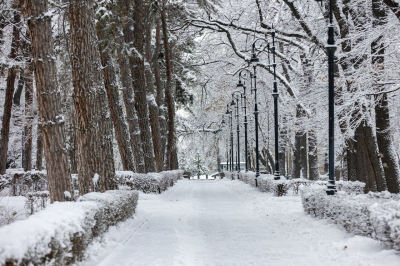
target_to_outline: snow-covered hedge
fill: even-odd
[[[160,193],[166,190],[169,186],[173,186],[176,181],[182,178],[184,170],[174,170],[170,171],[165,171],[160,173],[156,173],[140,174],[129,171],[116,171],[116,181],[119,186],[128,186],[132,189],[143,191],[145,193]]]
[[[288,180],[283,177],[279,180],[275,180],[273,175],[269,174],[262,174],[257,179],[257,186],[260,191],[264,192],[268,192],[272,193],[277,196],[282,196],[286,195],[291,188],[294,194],[298,194],[300,186],[314,186],[322,188],[327,188],[327,181],[313,181],[303,178],[299,178]],[[348,194],[363,194],[365,183],[357,181],[353,182],[349,181],[336,181],[337,190],[346,192]],[[256,186],[255,177],[255,173],[250,171],[246,172],[242,171],[239,174],[239,179],[244,182],[254,187]],[[230,179],[235,179],[237,172],[224,172]]]
[[[255,187],[255,183],[256,173],[254,172],[249,171],[247,172],[242,171],[239,173],[240,179],[240,180],[254,187]]]
[[[111,226],[132,216],[136,209],[138,198],[138,192],[129,190],[120,190],[116,191],[108,191],[104,193],[90,193],[81,197],[79,202],[67,202],[61,203],[57,202],[49,206],[44,210],[37,213],[31,216],[26,220],[16,222],[12,224],[5,226],[0,229],[0,265],[68,265],[84,259],[84,252],[86,247],[92,242],[94,238],[102,235]]]
[[[0,176],[0,190],[2,190],[6,187],[9,187],[9,192],[11,196],[26,196],[30,192],[39,191],[43,191],[48,189],[47,182],[46,171],[29,171],[25,172],[20,170],[10,170],[4,175]]]
[[[36,192],[30,192],[25,196],[26,198],[25,205],[25,209],[27,216],[31,215],[37,212],[46,208],[49,200],[49,191],[40,191]]]
[[[302,187],[301,194],[304,211],[312,216],[332,220],[334,223],[342,225],[346,230],[355,234],[369,237],[376,239],[390,247],[400,251],[400,195],[392,195],[388,192],[374,193],[359,195],[349,194],[344,191],[340,191],[333,196],[328,196],[324,189],[312,187]]]

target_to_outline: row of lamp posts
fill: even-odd
[[[259,161],[258,115],[259,114],[257,98],[257,66],[260,61],[258,55],[263,52],[267,52],[268,56],[268,69],[272,67],[273,77],[273,91],[272,95],[274,99],[274,124],[275,146],[275,156],[274,177],[275,181],[280,179],[279,159],[279,142],[278,101],[279,95],[277,83],[276,66],[275,30],[273,28],[270,33],[272,38],[272,47],[267,39],[261,38],[256,39],[252,45],[252,54],[249,62],[252,66],[253,72],[245,68],[239,69],[239,82],[236,88],[243,89],[243,93],[239,90],[232,93],[232,103],[228,104],[226,114],[229,115],[230,137],[230,149],[227,153],[227,166],[230,171],[236,171],[240,172],[240,138],[239,115],[239,100],[240,98],[244,112],[245,144],[245,170],[248,171],[248,144],[247,127],[248,123],[246,106],[247,102],[246,95],[246,89],[245,82],[241,81],[249,78],[251,86],[251,92],[254,92],[254,115],[255,129],[256,177],[255,181],[257,187],[257,179],[260,174]],[[334,172],[334,55],[336,48],[334,40],[333,15],[332,16],[333,0],[329,0],[329,9],[328,39],[326,47],[328,55],[328,75],[329,107],[329,179],[326,193],[329,195],[334,195],[336,190]],[[232,106],[235,106],[235,115],[237,119],[237,141],[236,166],[234,169],[233,121],[233,113]],[[270,62],[270,51],[272,54],[272,65]],[[317,1],[322,3],[322,0],[315,0]]]

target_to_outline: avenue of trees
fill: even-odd
[[[194,13],[182,27],[188,31],[199,31],[197,53],[201,55],[196,63],[201,69],[202,86],[198,88],[194,106],[196,110],[183,122],[184,126],[178,134],[186,144],[185,154],[205,154],[202,159],[206,165],[214,165],[217,157],[225,163],[229,144],[229,123],[219,131],[218,127],[238,81],[237,71],[243,67],[248,68],[253,40],[263,37],[271,41],[271,30],[276,29],[277,74],[279,94],[280,170],[284,176],[288,172],[294,178],[302,177],[316,180],[327,170],[328,120],[328,67],[326,51],[329,1],[299,0],[273,0],[269,1],[253,0],[237,1],[222,1],[203,11]],[[337,48],[335,55],[336,155],[336,176],[345,180],[360,181],[367,183],[366,191],[388,191],[398,193],[400,188],[399,147],[400,132],[398,95],[400,81],[399,63],[400,57],[399,48],[400,8],[398,2],[389,0],[335,0],[333,6],[335,37]],[[274,162],[273,105],[273,68],[269,66],[267,54],[261,52],[257,75],[258,101],[259,105],[260,162],[269,172],[273,171]],[[253,171],[255,166],[254,141],[254,120],[249,121],[250,151],[248,157]],[[250,91],[250,81],[246,80],[249,119],[253,119],[254,98]],[[241,148],[244,149],[243,118],[241,109]],[[221,149],[214,149],[218,141]],[[193,125],[191,116],[197,117]],[[229,120],[225,114],[225,123]],[[233,142],[236,146],[236,134]]]
[[[2,110],[0,140],[0,176],[9,168],[23,167],[25,171],[47,169],[51,202],[67,200],[71,193],[71,174],[78,174],[80,194],[115,189],[114,175],[116,170],[128,170],[141,173],[178,169],[178,157],[176,133],[176,105],[188,105],[188,94],[185,90],[186,83],[192,82],[185,75],[183,54],[189,54],[192,39],[170,31],[186,15],[177,5],[167,0],[117,0],[113,1],[93,0],[50,1],[46,0],[0,0],[0,75]]]
[[[90,191],[103,191],[114,188],[113,176],[116,170],[130,170],[141,173],[175,169],[179,168],[205,173],[209,167],[226,162],[230,135],[228,118],[224,113],[238,82],[238,70],[249,67],[252,44],[258,38],[271,39],[271,29],[276,31],[277,76],[279,93],[280,174],[317,180],[327,170],[328,120],[328,67],[326,50],[329,1],[301,0],[179,0],[0,0],[0,104],[2,109],[0,139],[0,176],[9,168],[47,169],[52,201],[63,201],[67,191],[71,191],[70,174],[78,174],[81,195]],[[336,178],[366,182],[366,191],[400,192],[399,142],[400,138],[400,122],[398,98],[400,91],[400,45],[400,4],[393,0],[334,0],[333,8],[336,49],[335,57],[335,83],[336,127],[335,132]],[[259,54],[260,61],[257,67],[257,80],[259,112],[260,162],[269,173],[274,171],[273,78],[266,51]],[[247,156],[252,171],[255,167],[254,98],[250,90],[250,79],[244,79],[247,89],[247,111],[249,123],[249,152]],[[243,109],[240,108],[241,158],[244,158]]]

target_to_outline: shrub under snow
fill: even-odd
[[[57,202],[51,205],[44,210],[35,214],[26,220],[16,222],[0,229],[0,265],[67,265],[84,259],[84,250],[92,241],[96,237],[100,236],[111,226],[132,216],[136,209],[138,198],[138,192],[129,190],[121,190],[119,191],[108,191],[104,193],[90,193],[81,197],[79,202],[65,202],[61,203]]]
[[[319,218],[331,219],[334,223],[342,225],[347,231],[358,235],[367,236],[377,240],[396,250],[400,250],[400,195],[392,194],[388,192],[372,193],[360,195],[348,194],[344,191],[340,191],[333,196],[327,196],[325,190],[318,188],[309,188],[305,187],[301,189],[301,194],[303,206],[305,212]]]
[[[268,192],[272,193],[277,196],[282,196],[286,195],[291,188],[294,194],[298,194],[300,186],[316,186],[322,188],[326,188],[328,181],[313,181],[303,178],[299,178],[288,180],[284,177],[278,180],[274,180],[274,175],[268,174],[262,174],[257,179],[257,185],[258,189],[262,192]],[[362,194],[365,186],[365,183],[357,181],[353,182],[349,181],[336,181],[337,190],[346,192],[348,194]],[[239,174],[239,179],[244,182],[254,187],[256,186],[255,177],[255,172],[248,171],[248,172],[241,171]],[[225,172],[226,176],[231,179],[235,179],[235,176],[238,176],[237,172]]]
[[[166,190],[169,186],[173,186],[176,181],[182,178],[184,170],[174,170],[170,171],[166,171],[159,173],[138,174],[131,171],[116,171],[116,181],[119,186],[128,186],[132,189],[143,191],[145,193],[160,193]]]

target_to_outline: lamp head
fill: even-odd
[[[230,111],[227,109],[226,113],[227,115],[230,114]]]
[[[256,64],[260,61],[256,54],[257,53],[252,53],[251,60],[250,58],[250,63],[254,65],[255,64]]]
[[[221,123],[223,126],[225,124],[225,120],[223,119]]]
[[[239,89],[244,87],[244,86],[240,79],[239,78],[239,83],[237,84],[237,88],[239,88]]]
[[[234,106],[235,105],[235,101],[232,99],[231,106]]]

